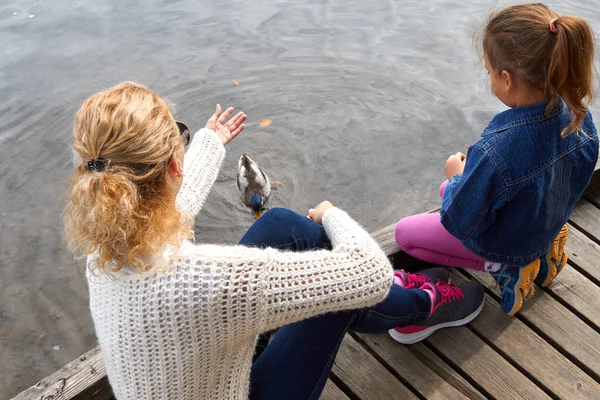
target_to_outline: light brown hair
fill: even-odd
[[[551,100],[549,108],[559,102],[559,95],[564,100],[571,114],[571,122],[562,133],[566,134],[579,130],[587,111],[587,107],[593,98],[593,77],[594,41],[592,29],[583,19],[573,16],[560,16],[544,4],[538,3],[511,6],[491,15],[483,29],[482,42],[484,52],[492,68],[498,73],[504,70],[521,77],[529,84],[545,93]]]
[[[168,170],[169,161],[174,152],[182,143],[175,120],[163,99],[146,87],[130,82],[125,82],[114,87],[93,95],[83,103],[76,116],[73,129],[73,146],[77,167],[76,172],[71,181],[69,197],[64,215],[65,232],[71,248],[85,255],[95,254],[94,266],[106,271],[119,271],[124,264],[145,271],[148,267],[142,259],[159,253],[165,244],[177,246],[191,235],[192,220],[180,213],[175,205],[176,191],[169,183]],[[104,169],[96,170],[88,168],[88,160],[106,159],[108,166]]]

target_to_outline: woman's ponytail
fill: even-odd
[[[97,252],[100,260],[125,260],[130,250],[131,240],[136,234],[138,219],[136,215],[140,201],[136,184],[120,171],[91,171],[81,165],[71,181],[71,186],[65,214],[65,228],[70,246],[73,250],[78,249],[84,254],[91,254]],[[117,262],[112,265],[101,265],[105,270],[119,270],[121,262]]]

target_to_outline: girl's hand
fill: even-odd
[[[225,145],[238,135],[246,127],[243,123],[247,116],[242,112],[240,112],[233,117],[226,123],[223,122],[233,113],[234,109],[232,106],[222,113],[221,106],[217,104],[215,113],[212,116],[206,123],[205,128],[212,130],[218,135],[221,140],[223,145]]]
[[[307,216],[319,224],[322,224],[322,218],[325,212],[329,209],[334,207],[332,203],[328,201],[324,201],[317,206],[313,209],[310,209]]]
[[[466,160],[466,155],[460,152],[458,152],[447,159],[445,166],[445,173],[447,178],[450,179],[455,175],[463,173]]]

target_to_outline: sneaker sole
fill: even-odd
[[[462,319],[439,324],[425,329],[419,332],[408,334],[404,334],[398,333],[394,328],[388,331],[390,336],[396,341],[405,345],[417,343],[425,339],[435,332],[440,329],[463,326],[476,318],[481,312],[485,303],[485,297],[479,307],[473,313]]]
[[[546,255],[546,263],[552,270],[541,285],[544,288],[548,286],[564,268],[566,266],[568,259],[568,255],[565,249],[566,243],[568,239],[568,226],[564,225],[558,236],[553,243],[550,255]],[[556,260],[560,263],[558,265],[553,261]],[[561,256],[560,261],[557,256]]]
[[[546,279],[540,286],[545,288],[545,287],[549,286],[558,275],[562,271],[566,265],[568,257],[565,251],[562,261],[560,260],[558,265],[554,262],[555,258],[546,259],[546,263],[551,265],[552,271],[546,278]]]
[[[519,277],[514,290],[514,300],[512,308],[506,312],[509,316],[514,316],[522,307],[525,301],[532,296],[531,290],[532,291],[535,278],[539,272],[540,266],[539,260],[526,266],[523,273]],[[526,288],[522,286],[523,277],[527,275],[529,276],[530,287]]]

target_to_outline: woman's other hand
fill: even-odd
[[[324,201],[321,203],[313,209],[310,209],[307,216],[319,224],[322,224],[322,218],[325,212],[329,209],[334,207],[334,206],[331,202],[327,201]]]

